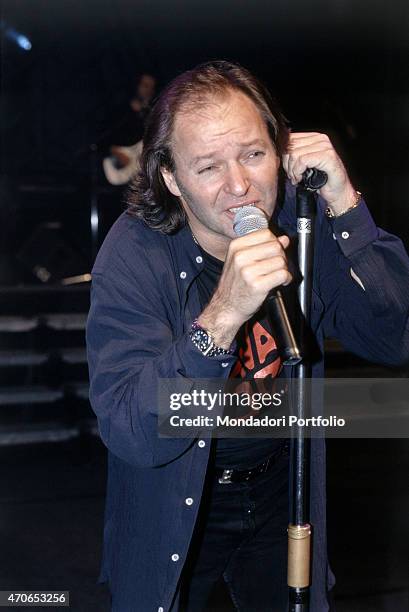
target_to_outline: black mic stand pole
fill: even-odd
[[[309,486],[310,440],[304,436],[303,427],[298,426],[291,440],[291,519],[288,529],[288,568],[289,608],[290,612],[309,612],[311,549],[311,526],[309,522]],[[302,361],[295,366],[294,399],[293,406],[297,407],[297,419],[303,419],[309,417],[311,404],[311,394],[309,380],[311,376],[311,365],[306,345],[306,332],[309,327],[313,269],[313,253],[314,247],[313,236],[316,207],[315,191],[325,184],[327,177],[325,173],[310,168],[304,173],[302,181],[297,188],[297,223],[298,245],[298,263],[302,278],[298,291],[298,295],[302,314],[300,334]]]

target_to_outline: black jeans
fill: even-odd
[[[287,565],[288,485],[289,456],[287,451],[282,454],[269,471],[256,477],[248,483],[219,484],[215,477],[209,474],[198,521],[182,581],[181,598],[183,612],[201,612],[206,610],[206,603],[216,582],[223,576],[236,609],[241,612],[285,612],[288,608]]]

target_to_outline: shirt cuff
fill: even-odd
[[[371,243],[378,238],[378,229],[365,202],[362,199],[359,204],[349,212],[329,220],[333,230],[333,238],[337,241],[340,248],[344,255],[348,257]]]

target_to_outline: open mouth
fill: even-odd
[[[255,207],[258,202],[259,201],[252,201],[254,202],[244,203],[239,206],[230,208],[229,207],[228,211],[234,214],[239,211],[242,207],[247,206],[251,206]]]

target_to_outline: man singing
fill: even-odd
[[[245,68],[220,60],[204,64],[175,78],[162,93],[150,113],[145,133],[141,172],[134,183],[127,208],[112,228],[99,253],[93,271],[92,300],[87,332],[92,405],[98,417],[101,436],[110,453],[104,535],[104,552],[100,581],[109,581],[113,612],[197,612],[204,609],[214,584],[223,576],[236,609],[242,612],[284,612],[287,608],[288,450],[285,442],[277,439],[171,439],[158,436],[158,379],[165,378],[291,377],[292,368],[281,363],[264,301],[271,289],[283,285],[292,289],[295,263],[289,255],[296,231],[295,188],[307,168],[319,168],[329,176],[319,193],[311,327],[321,351],[313,363],[313,376],[323,377],[323,337],[337,337],[347,349],[376,362],[399,364],[408,358],[408,259],[400,240],[377,228],[360,193],[356,191],[327,136],[317,133],[289,133],[283,115],[264,87]],[[334,582],[326,557],[324,440],[313,439],[311,457],[311,522],[314,527],[311,612],[329,611],[328,594]],[[232,225],[238,207],[257,206],[271,221],[270,227],[237,238]]]

